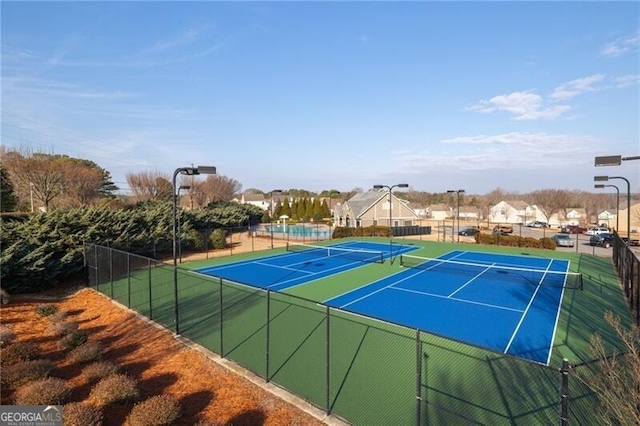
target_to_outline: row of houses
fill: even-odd
[[[335,226],[356,227],[363,227],[375,225],[388,225],[390,218],[394,227],[419,225],[426,219],[437,221],[456,219],[469,222],[479,221],[506,224],[525,224],[535,221],[547,222],[551,226],[603,224],[614,229],[618,223],[619,232],[626,231],[627,206],[624,202],[617,209],[604,209],[599,211],[596,217],[588,217],[585,208],[575,208],[560,212],[548,217],[536,206],[520,200],[509,200],[501,201],[484,211],[473,206],[463,206],[457,211],[455,207],[444,204],[436,204],[428,206],[412,206],[409,202],[386,190],[372,190],[365,192],[357,193],[348,200],[327,199],[331,209]],[[269,199],[262,194],[245,194],[233,200],[238,202],[256,205],[264,210],[270,210],[274,205],[287,199],[292,202],[292,198],[279,194]],[[631,202],[631,231],[640,232],[640,201]]]

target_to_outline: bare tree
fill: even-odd
[[[6,167],[11,181],[17,186],[20,198],[25,199],[32,197],[48,211],[51,203],[54,199],[62,194],[64,186],[64,162],[61,157],[40,153],[26,153],[26,155],[17,152],[13,152],[3,158],[3,163]]]
[[[130,173],[126,175],[126,179],[133,194],[134,198],[138,201],[161,200],[170,200],[172,196],[172,184],[168,175],[163,173],[155,172],[141,172],[137,173]]]
[[[208,202],[225,201],[230,201],[234,196],[242,190],[242,186],[239,181],[236,180],[223,175],[208,175],[204,183],[204,189],[208,197]]]
[[[539,208],[545,216],[548,221],[551,217],[554,214],[564,210],[571,204],[571,197],[569,191],[565,190],[551,189],[535,190],[530,194],[531,202]]]
[[[629,331],[621,325],[620,318],[608,311],[605,315],[605,319],[614,331],[623,345],[622,353],[610,355],[607,350],[601,337],[596,334],[591,337],[591,350],[593,354],[599,361],[589,373],[581,373],[583,370],[576,370],[578,377],[592,389],[598,397],[602,424],[619,425],[640,425],[640,361],[640,330],[634,325]]]
[[[65,166],[64,173],[65,193],[70,200],[72,205],[76,205],[85,206],[89,205],[97,199],[100,198],[103,179],[103,175],[100,170],[88,167],[82,164],[71,162]]]

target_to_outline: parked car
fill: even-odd
[[[610,233],[609,229],[605,227],[591,227],[584,233],[587,235],[593,236],[594,235],[598,235],[604,233]]]
[[[580,225],[567,225],[562,227],[560,232],[562,233],[569,234],[581,234],[586,232],[587,228],[579,226]]]
[[[574,241],[569,235],[565,234],[557,234],[552,237],[558,247],[574,247]]]
[[[527,224],[528,227],[539,228],[544,228],[549,227],[549,224],[547,222],[539,221],[532,221]]]
[[[513,233],[513,227],[508,225],[504,225],[500,226],[496,226],[492,229],[494,233],[498,231],[502,232],[504,234],[508,234]]]
[[[640,239],[636,238],[631,238],[629,245],[632,246],[640,246]],[[622,241],[626,244],[630,240],[626,237],[621,237]]]
[[[592,235],[590,239],[590,245],[593,246],[599,246],[603,247],[608,248],[612,245],[613,239],[613,235],[614,234],[606,232],[608,233],[601,233],[596,235]]]
[[[478,228],[472,227],[465,227],[460,230],[458,234],[462,236],[474,236],[480,232]]]

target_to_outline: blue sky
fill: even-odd
[[[522,193],[545,188],[593,190],[593,175],[628,176],[634,192],[640,191],[640,161],[626,161],[621,167],[594,168],[595,155],[640,155],[640,2],[87,2],[0,2],[2,18],[2,145],[90,159],[111,173],[116,183],[126,191],[126,174],[154,170],[171,175],[176,168],[197,164],[218,166],[218,173],[238,180],[245,189],[302,188],[311,190],[369,188],[375,184],[409,183],[413,189],[433,192],[464,188],[468,193],[483,194],[497,188]]]

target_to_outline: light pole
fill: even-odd
[[[177,222],[177,207],[176,209],[177,200],[176,179],[178,174],[190,175],[190,176],[202,174],[216,174],[216,166],[198,166],[196,167],[187,167],[177,168],[174,172],[172,178],[172,199],[173,221],[172,225],[173,229],[172,235],[173,239],[173,261],[174,301],[174,311],[176,326],[176,334],[179,334],[178,307],[178,296],[177,273]]]
[[[616,197],[616,232],[619,232],[619,202],[620,192],[619,188],[615,185],[595,184],[594,188],[598,189],[602,189],[606,187],[611,187],[615,188],[617,192]]]
[[[457,231],[458,235],[457,238],[457,242],[459,242],[459,236],[460,228],[459,226],[460,214],[459,210],[460,206],[460,193],[464,193],[466,191],[463,189],[460,189],[456,190],[447,190],[447,193],[456,193],[457,203],[456,213],[457,219]]]
[[[182,237],[181,224],[180,218],[181,214],[177,216],[177,232],[179,233],[178,240],[178,251],[179,263],[182,263],[181,250],[181,241]],[[180,197],[180,190],[190,190],[192,186],[186,185],[181,185],[180,187],[179,185],[177,192],[177,197],[179,203]]]
[[[622,161],[636,160],[640,160],[640,156],[630,156],[624,157],[620,155],[615,155],[611,156],[601,156],[595,157],[595,167],[606,166],[617,166],[621,165]]]
[[[619,176],[594,176],[594,181],[599,182],[607,182],[611,179],[620,179],[625,181],[627,185],[627,240],[626,245],[629,246],[631,239],[630,233],[631,231],[630,226],[631,218],[630,220],[631,204],[631,186],[629,180],[623,177]]]
[[[392,243],[393,239],[392,220],[392,192],[393,188],[406,188],[410,185],[403,183],[401,184],[397,184],[389,186],[387,185],[374,185],[373,188],[376,189],[380,189],[387,188],[389,191],[389,228],[390,250],[389,254],[390,258],[390,264],[393,264],[394,259],[393,258],[393,254]]]

